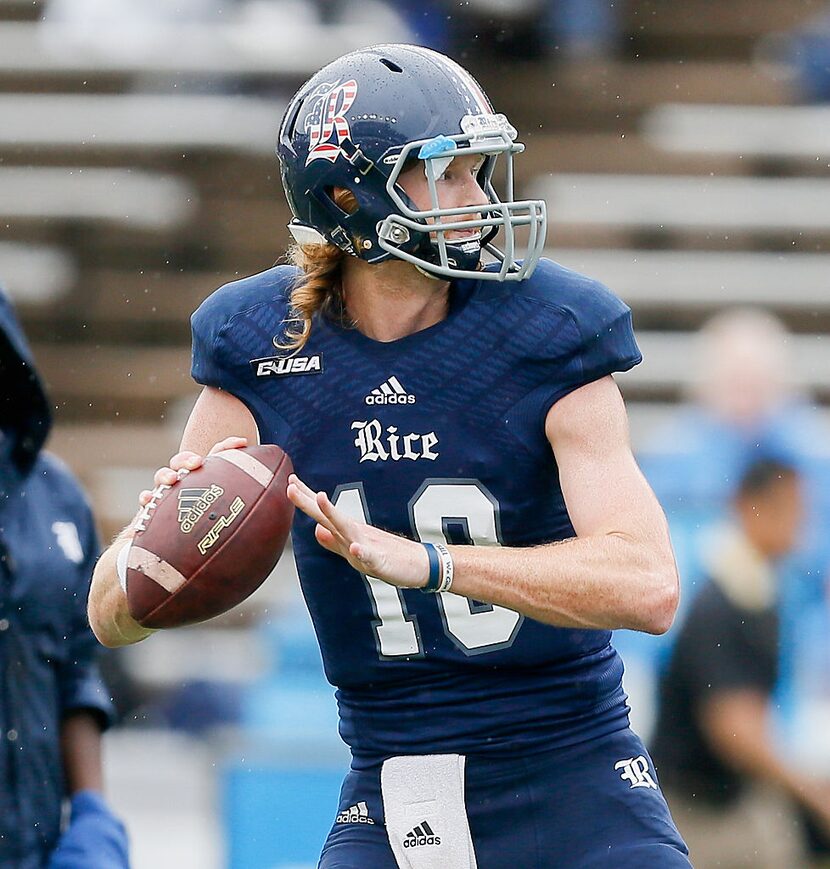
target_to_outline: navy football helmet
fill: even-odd
[[[282,122],[277,149],[286,195],[294,217],[288,228],[298,243],[331,243],[368,262],[377,263],[395,257],[412,263],[424,272],[433,276],[517,280],[530,276],[545,243],[546,211],[542,200],[514,201],[512,157],[525,149],[516,139],[516,131],[502,114],[495,114],[484,92],[469,73],[445,55],[414,45],[382,45],[355,51],[330,63],[303,85],[291,101]],[[456,208],[439,208],[436,183],[455,155],[484,154],[478,180],[490,203]],[[430,210],[418,210],[397,181],[401,173],[421,161],[432,199]],[[349,214],[334,203],[333,190],[344,187],[353,194],[359,208]],[[499,154],[507,160],[504,199],[494,189],[494,167]],[[477,272],[482,247],[501,264],[497,271]],[[523,260],[517,254],[516,229],[526,227],[527,244]],[[479,228],[480,234],[446,238],[447,232]],[[503,230],[503,251],[492,243],[499,230]]]

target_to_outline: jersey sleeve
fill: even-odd
[[[191,375],[196,382],[202,385],[223,388],[225,377],[218,354],[217,342],[220,331],[227,321],[220,310],[214,310],[218,307],[213,301],[213,295],[196,310],[191,319],[192,345]]]
[[[595,281],[588,281],[583,288],[577,301],[566,308],[571,324],[572,345],[554,349],[562,350],[563,376],[552,390],[551,404],[575,389],[613,373],[628,371],[643,359],[635,338],[630,308],[607,288]]]
[[[592,309],[581,329],[581,344],[578,350],[581,371],[577,374],[576,383],[582,385],[610,374],[629,370],[643,359],[635,338],[630,307],[600,284],[594,288]]]
[[[533,418],[544,427],[544,420],[551,406],[564,396],[585,385],[611,374],[629,370],[643,359],[635,338],[630,308],[606,287],[593,279],[567,270],[549,261],[541,261],[538,281],[532,292],[538,304],[533,323],[528,325],[528,331],[534,335],[534,344],[528,355],[528,362],[542,374],[542,382],[532,390],[513,411]]]
[[[271,339],[281,325],[286,315],[288,290],[296,271],[282,265],[258,275],[228,284],[220,288],[204,301],[191,317],[192,343],[191,375],[197,383],[221,389],[235,396],[247,406],[261,428],[261,416],[258,397],[250,376],[250,364],[252,359],[262,355],[263,335],[266,344],[272,348]]]

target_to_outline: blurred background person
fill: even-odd
[[[801,804],[824,830],[830,834],[830,784],[802,772],[782,752],[776,741],[770,708],[778,674],[779,623],[777,601],[781,576],[778,563],[795,547],[804,514],[803,486],[795,464],[774,458],[754,458],[743,472],[731,502],[731,519],[704,552],[706,580],[689,609],[660,682],[658,719],[651,747],[660,780],[697,868],[795,869],[807,865],[803,835],[789,801]]]
[[[827,574],[830,567],[830,540],[825,531],[830,518],[830,431],[813,398],[800,384],[793,352],[794,338],[777,316],[760,308],[727,308],[707,319],[695,337],[689,365],[690,377],[688,398],[638,450],[638,459],[668,516],[684,582],[681,612],[691,603],[706,569],[698,559],[707,530],[725,517],[744,471],[762,455],[787,457],[802,473],[805,502],[805,522],[798,540],[780,569],[790,576],[782,591],[782,659],[786,714],[796,715],[791,688],[802,678],[807,645],[821,642],[826,617]],[[805,618],[817,624],[805,629]]]
[[[122,823],[111,814],[102,796],[101,734],[110,719],[110,704],[96,668],[97,644],[86,621],[86,601],[91,572],[100,551],[92,517],[81,490],[62,462],[41,451],[50,429],[51,411],[22,332],[7,298],[0,290],[0,693],[0,783],[0,868],[15,869],[122,869],[128,865],[126,834]],[[71,800],[69,824],[61,835],[61,809],[65,797]]]
[[[830,522],[830,430],[813,397],[800,384],[793,351],[796,338],[773,313],[759,308],[727,308],[706,320],[696,337],[688,370],[692,371],[689,398],[637,452],[641,466],[667,512],[681,568],[683,591],[680,619],[694,597],[708,569],[699,559],[708,530],[725,518],[744,472],[760,457],[772,455],[788,459],[801,473],[806,515],[800,535],[778,568],[788,577],[780,592],[780,718],[795,733],[803,705],[828,694],[830,612],[827,605],[830,540],[825,530]],[[672,638],[652,647],[664,654],[672,642]]]
[[[828,455],[823,442],[828,432],[798,383],[791,348],[791,335],[777,316],[760,308],[727,308],[706,320],[697,334],[689,364],[690,378],[688,400],[639,450],[644,470],[659,488],[661,503],[677,512],[717,513],[727,506],[744,469],[760,455],[772,453],[792,456],[800,465]]]

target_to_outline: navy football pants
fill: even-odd
[[[661,792],[655,787],[656,779],[651,761],[639,737],[627,729],[587,743],[508,759],[468,755],[466,767],[466,806],[478,869],[670,869],[691,867],[686,848],[672,820]],[[324,846],[318,869],[396,869],[397,865],[386,837],[380,788],[380,764],[364,769],[351,769],[343,785],[336,822]]]

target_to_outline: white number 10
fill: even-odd
[[[423,542],[468,543],[478,545],[501,545],[498,527],[498,503],[479,481],[427,480],[408,504],[414,537]],[[466,655],[480,654],[511,646],[523,619],[520,614],[502,607],[476,603],[454,593],[435,594],[447,637]],[[361,574],[366,583],[376,617],[373,624],[380,658],[418,657],[423,654],[417,618],[408,613],[401,590],[374,577]],[[367,523],[371,522],[361,483],[339,486],[332,499],[336,506],[351,517]]]

